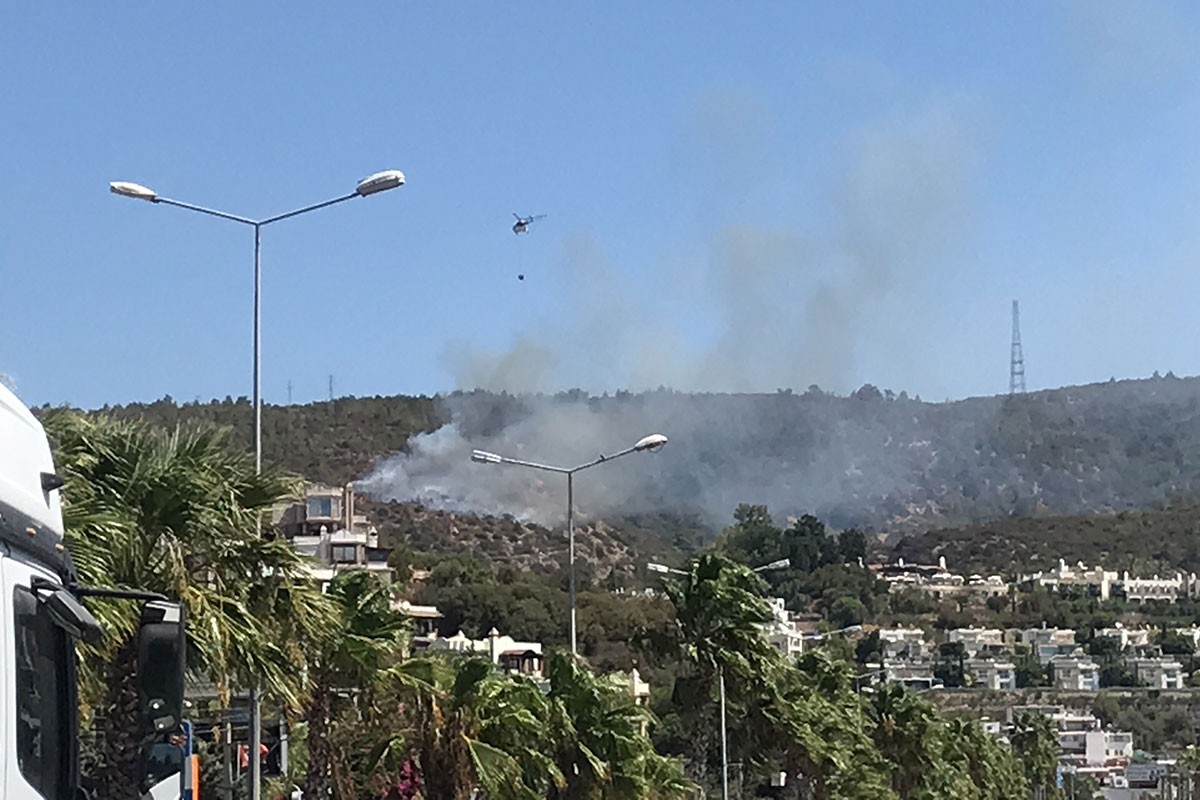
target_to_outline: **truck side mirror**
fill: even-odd
[[[138,659],[137,670],[140,707],[147,730],[157,733],[173,732],[179,728],[183,714],[185,650],[186,646],[184,619],[185,613],[183,604],[167,601],[152,601],[143,606],[138,637]]]
[[[58,589],[46,597],[43,601],[51,619],[71,637],[93,645],[101,639],[102,629],[91,613],[66,589]]]

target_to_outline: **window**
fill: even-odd
[[[19,769],[24,777],[47,800],[65,800],[70,793],[71,751],[69,740],[74,709],[70,707],[72,695],[68,680],[68,659],[72,658],[65,632],[54,623],[45,607],[28,588],[18,587],[14,593],[17,720],[16,746]]]
[[[334,545],[332,548],[332,561],[336,563],[357,563],[357,547],[354,545]]]
[[[307,500],[307,516],[310,518],[330,518],[334,517],[336,513],[334,499],[333,497],[309,497]]]

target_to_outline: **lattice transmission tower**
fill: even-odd
[[[1026,392],[1026,386],[1024,364],[1020,335],[1019,320],[1019,307],[1017,299],[1012,301],[1012,332],[1010,362],[1010,394],[1022,393]]]

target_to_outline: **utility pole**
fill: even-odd
[[[289,379],[287,383],[287,402],[289,406],[292,405],[293,399],[293,382]]]
[[[334,398],[334,377],[331,373],[328,377],[328,399],[332,402]]]
[[[1025,374],[1019,324],[1019,306],[1017,300],[1012,300],[1012,334],[1010,358],[1010,394],[1025,393],[1026,389]]]

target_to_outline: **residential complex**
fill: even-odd
[[[894,564],[871,565],[892,591],[915,590],[936,599],[962,599],[982,601],[992,597],[1005,597],[1020,587],[1044,589],[1062,594],[1085,593],[1103,601],[1118,598],[1134,603],[1144,603],[1153,601],[1173,603],[1182,597],[1200,597],[1200,581],[1195,574],[1176,573],[1172,576],[1136,577],[1127,571],[1119,573],[1099,566],[1071,565],[1060,559],[1056,568],[1022,575],[1010,581],[999,575],[962,574],[951,572],[944,557],[940,557],[938,565],[907,564],[902,558]]]

